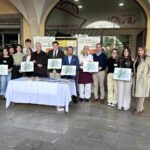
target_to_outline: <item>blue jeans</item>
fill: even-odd
[[[1,86],[0,84],[1,88],[1,95],[3,95],[4,96],[6,92],[7,86],[10,79],[11,81],[11,73],[8,73],[8,75],[1,75],[0,78]]]

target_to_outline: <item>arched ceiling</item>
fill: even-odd
[[[20,12],[24,17],[29,24],[32,30],[32,35],[38,35],[39,33],[40,24],[42,23],[46,23],[43,21],[45,21],[48,14],[52,9],[59,1],[60,0],[10,0],[10,1]],[[142,0],[148,8],[150,12],[150,0]],[[129,7],[132,7],[131,3],[126,5]],[[126,1],[124,0],[115,0],[118,1]],[[113,4],[109,3],[108,6]],[[89,1],[87,2],[91,2],[93,1]]]

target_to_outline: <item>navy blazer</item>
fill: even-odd
[[[77,70],[75,71],[78,71],[79,67],[79,60],[77,56],[73,55],[70,63],[69,64],[68,56],[64,56],[63,59],[63,60],[62,64],[65,65],[71,65],[76,66]],[[75,76],[63,76],[63,78],[70,79],[77,80],[77,75]]]
[[[79,68],[79,60],[77,56],[75,55],[73,55],[70,63],[69,64],[68,56],[64,56],[63,59],[63,60],[62,64],[65,65],[72,65],[77,67],[77,71]]]

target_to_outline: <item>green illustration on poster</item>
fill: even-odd
[[[98,68],[99,64],[98,62],[84,62],[83,65],[83,72],[98,72]]]
[[[127,68],[115,68],[114,73],[113,79],[114,78],[116,80],[126,81],[130,81],[131,80],[131,76],[132,74],[131,69]]]
[[[61,69],[62,65],[62,59],[48,59],[48,69]]]
[[[21,72],[33,72],[34,70],[34,63],[31,61],[27,62],[21,62]]]
[[[70,66],[64,65],[63,67],[62,65],[61,75],[75,76],[76,74],[76,66]]]
[[[8,75],[8,65],[0,65],[0,75]]]

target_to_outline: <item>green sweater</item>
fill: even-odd
[[[23,53],[15,53],[17,54],[13,54],[14,64],[15,65],[21,65],[22,59],[24,55]]]

